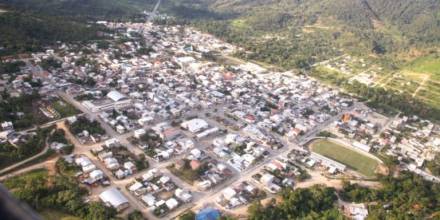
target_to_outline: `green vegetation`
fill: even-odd
[[[86,117],[80,116],[82,117],[78,117],[76,121],[74,123],[67,125],[70,127],[69,128],[73,134],[78,134],[84,131],[88,131],[90,135],[97,135],[95,134],[103,135],[105,134],[105,130],[101,127],[98,121],[89,121]]]
[[[334,142],[327,140],[320,139],[311,143],[310,147],[312,151],[329,158],[342,163],[346,165],[352,169],[370,177],[375,175],[375,170],[378,165],[378,161],[375,160],[362,154]]]
[[[101,28],[93,25],[89,27],[85,24],[79,23],[60,16],[49,16],[41,14],[36,14],[24,12],[8,12],[0,14],[0,29],[2,30],[0,33],[0,49],[0,55],[6,55],[18,53],[41,51],[45,45],[52,45],[59,41],[67,42],[82,41],[97,39],[98,37],[97,33]]]
[[[34,155],[42,151],[46,145],[46,139],[51,129],[37,129],[36,134],[28,137],[22,142],[16,143],[14,145],[8,142],[2,143],[0,145],[0,169],[4,168],[21,161]]]
[[[61,61],[54,59],[56,58],[51,57],[43,60],[42,60],[40,64],[39,64],[42,68],[46,70],[57,69],[61,67]]]
[[[59,113],[61,118],[72,116],[77,114],[81,112],[72,105],[61,100],[58,100],[53,102],[51,106]]]
[[[182,167],[177,168],[175,164],[170,165],[168,168],[173,174],[179,177],[187,182],[191,184],[193,184],[194,181],[199,180],[200,176],[209,168],[207,164],[202,162],[200,166],[196,169],[192,169],[191,164],[190,166],[191,161],[186,159],[183,159],[183,163],[184,163]]]
[[[76,216],[82,219],[92,220],[93,219],[99,220],[114,219],[116,214],[116,210],[107,207],[100,203],[95,202],[87,203],[83,202],[83,198],[87,193],[87,191],[79,186],[74,178],[57,175],[53,176],[49,176],[47,170],[36,170],[23,175],[8,179],[2,184],[7,188],[20,200],[25,202],[38,211],[47,212],[47,210],[55,211],[69,215]]]
[[[321,131],[317,136],[321,137],[330,138],[335,138],[338,137],[334,134],[328,131]]]
[[[66,138],[65,135],[65,131],[62,129],[57,129],[51,133],[48,140],[50,143],[55,142],[67,145],[61,149],[61,153],[67,155],[72,153],[74,148],[74,145],[69,142]]]
[[[341,199],[351,202],[364,202],[369,203],[369,214],[368,219],[436,219],[440,210],[439,195],[440,197],[440,185],[429,182],[414,174],[407,172],[402,172],[398,178],[390,177],[381,177],[380,181],[383,187],[377,190],[365,188],[355,184],[351,186],[349,183],[345,183],[343,189],[340,193]]]
[[[63,16],[72,19],[79,19],[83,20],[87,18],[92,19],[107,19],[116,18],[121,19],[133,17],[134,14],[141,13],[143,10],[148,9],[155,4],[155,0],[90,0],[86,1],[68,0],[63,1],[29,0],[9,0],[7,4],[20,10],[31,11],[40,14],[45,14],[53,16]]]
[[[137,210],[136,210],[132,212],[128,215],[127,219],[128,217],[128,220],[146,220],[143,216],[141,212]]]
[[[435,78],[440,79],[440,55],[438,54],[434,54],[427,56],[421,57],[415,60],[409,64],[407,66],[405,69],[415,72],[420,73],[426,73],[430,74],[435,77]]]
[[[308,68],[312,63],[332,57],[340,53],[339,49],[357,55],[374,54],[398,59],[400,54],[406,54],[412,48],[427,51],[435,47],[440,38],[440,32],[438,27],[439,17],[426,15],[432,15],[440,9],[440,4],[432,0],[413,1],[405,0],[394,2],[379,0],[360,1],[344,0],[317,0],[303,1],[273,0],[255,1],[211,0],[207,1],[175,0],[170,2],[167,8],[168,12],[181,18],[185,18],[200,28],[228,41],[238,44],[252,53],[248,54],[237,54],[242,57],[278,65],[285,68]],[[183,12],[176,10],[183,7],[194,14]],[[198,9],[197,15],[189,9]]]
[[[36,107],[40,98],[39,94],[35,92],[34,94],[28,95],[24,94],[19,97],[10,97],[8,93],[4,92],[2,95],[3,99],[0,102],[0,122],[11,121],[13,124],[15,129],[21,129],[30,127],[33,125],[37,125],[47,121],[47,118],[41,115]]]
[[[56,162],[55,166],[58,174],[62,176],[69,177],[74,177],[77,172],[82,170],[82,169],[74,164],[71,164],[66,161],[67,160],[62,159],[58,159]]]
[[[43,219],[48,220],[81,220],[81,218],[76,217],[56,210],[47,209],[40,212],[40,216],[41,215]]]
[[[284,219],[335,219],[344,219],[343,215],[339,212],[335,203],[337,198],[334,188],[327,188],[319,186],[314,186],[310,188],[291,190],[292,189],[286,190],[281,194],[282,200],[278,205],[273,199],[269,205],[265,206],[258,202],[253,203],[248,209],[249,217],[250,220],[261,220]]]
[[[11,74],[16,73],[20,71],[20,67],[24,66],[25,64],[25,63],[21,61],[7,62],[1,62],[1,59],[0,62],[0,74]]]
[[[196,216],[196,214],[192,211],[191,210],[186,212],[178,218],[180,219],[178,220],[194,220]]]
[[[381,87],[369,87],[356,81],[352,83],[344,83],[342,88],[345,88],[347,92],[357,95],[362,99],[366,100],[368,105],[371,107],[381,110],[390,114],[400,111],[405,114],[410,115],[417,115],[423,118],[434,120],[440,120],[440,108],[433,108],[425,104],[418,99],[413,97],[409,94],[405,93],[400,93],[396,91],[392,90],[387,90]]]
[[[426,163],[426,167],[430,170],[432,174],[436,176],[440,176],[440,153],[437,153],[434,159]]]
[[[28,167],[46,161],[51,158],[58,155],[57,154],[57,153],[51,149],[47,149],[49,150],[45,153],[25,163],[21,164],[21,165],[2,173],[2,175],[6,175],[13,172],[17,171],[26,167]]]
[[[440,120],[440,100],[436,98],[440,93],[439,84],[429,79],[415,97],[413,94],[421,84],[420,84],[423,80],[422,73],[414,73],[411,77],[407,74],[402,77],[395,77],[383,87],[379,86],[371,87],[356,81],[349,82],[348,80],[351,76],[334,71],[330,71],[323,67],[318,67],[310,71],[309,75],[317,78],[324,82],[332,85],[336,85],[342,88],[347,92],[360,98],[360,100],[364,101],[371,107],[385,114],[392,115],[401,112],[406,115],[417,115],[423,118],[437,121]]]

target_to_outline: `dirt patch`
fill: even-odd
[[[383,30],[385,27],[384,23],[381,21],[376,19],[372,19],[372,21],[374,29],[379,30]]]
[[[47,184],[49,187],[53,186],[55,179],[56,174],[57,176],[56,162],[59,158],[60,157],[56,156],[45,162],[45,168],[47,169],[48,173],[48,180]]]
[[[383,164],[379,164],[376,168],[375,173],[378,174],[384,175],[387,176],[389,175],[389,168],[387,166]]]

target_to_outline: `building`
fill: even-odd
[[[108,98],[115,102],[118,102],[126,98],[126,96],[115,90],[111,91],[107,94],[107,96]]]
[[[113,187],[103,192],[99,195],[99,197],[105,204],[110,206],[116,209],[118,212],[123,210],[129,207],[129,203],[127,199],[125,197],[118,189]]]
[[[368,153],[369,151],[370,153],[371,147],[365,144],[363,144],[359,142],[355,142],[351,145],[354,147],[358,149]]]
[[[206,208],[197,213],[195,219],[198,220],[216,220],[220,218],[221,216],[221,214],[219,210],[212,208]]]
[[[208,128],[209,126],[207,122],[205,120],[196,118],[191,120],[183,122],[181,125],[182,128],[186,129],[191,132],[194,133],[196,133]]]

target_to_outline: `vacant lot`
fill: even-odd
[[[348,166],[349,168],[354,170],[360,173],[370,177],[375,175],[375,170],[378,165],[378,161],[375,160],[353,150],[349,149],[349,147],[345,147],[337,143],[327,140],[320,139],[313,142],[310,145],[312,151],[327,157],[344,164]]]

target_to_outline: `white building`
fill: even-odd
[[[99,197],[102,201],[108,205],[113,207],[114,208],[118,211],[122,211],[124,209],[129,207],[129,203],[127,199],[125,197],[118,189],[113,187],[103,192],[99,195]]]
[[[191,120],[183,122],[181,125],[181,127],[188,130],[193,133],[196,133],[208,128],[209,127],[208,123],[204,120],[202,119],[196,118]]]
[[[107,94],[107,96],[108,98],[115,102],[121,101],[122,100],[126,98],[126,96],[119,92],[115,90],[111,91]]]

